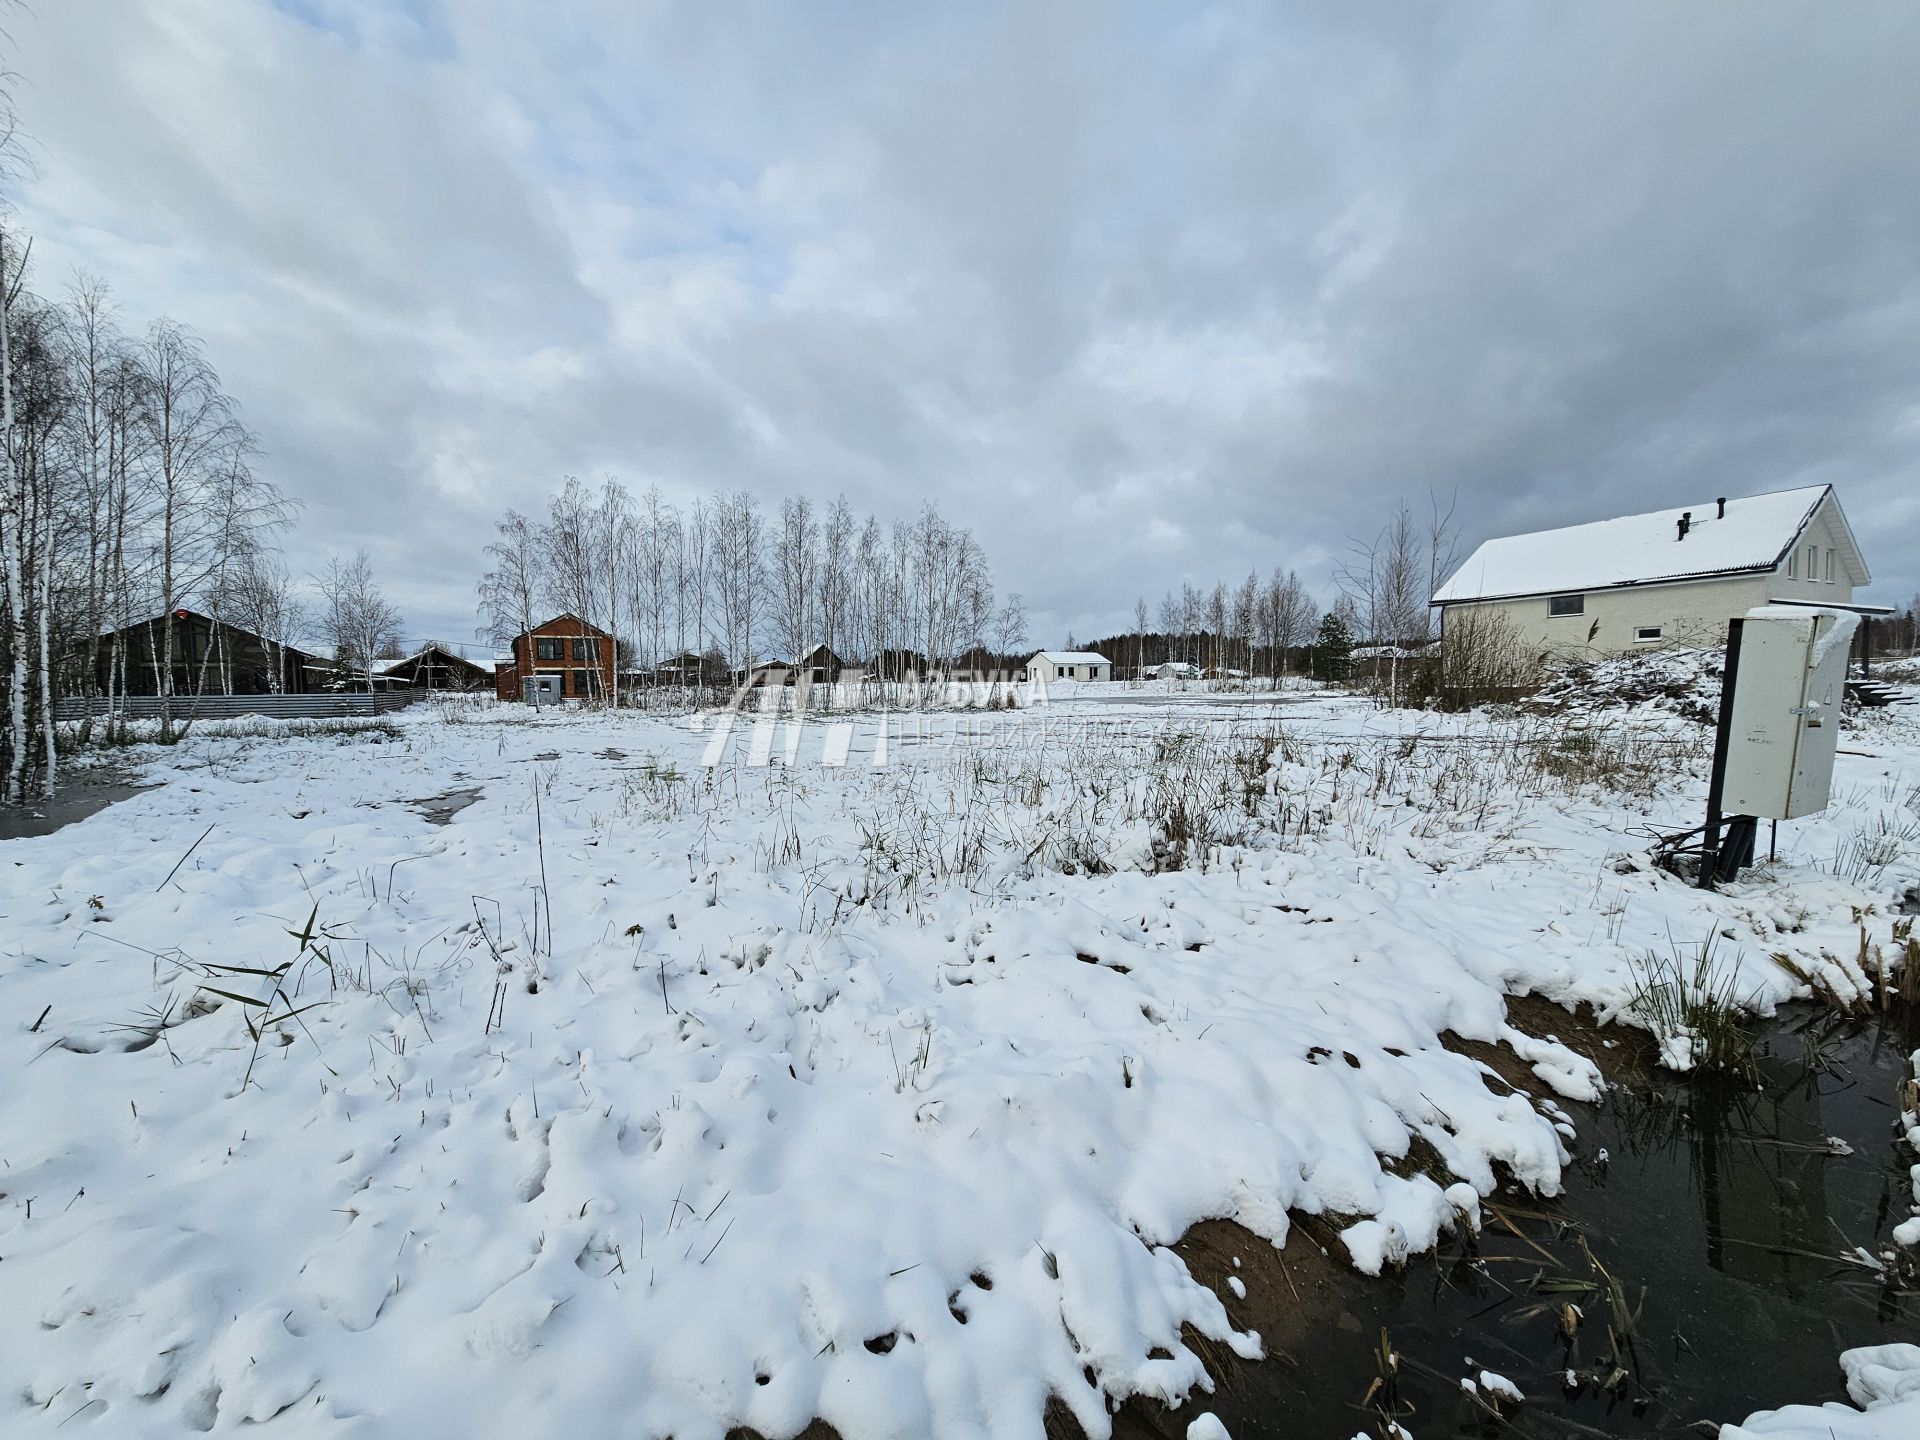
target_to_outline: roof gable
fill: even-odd
[[[533,627],[524,635],[544,636],[555,627],[564,625],[568,628],[562,632],[563,636],[585,635],[609,638],[609,632],[581,619],[571,612],[563,612]]]
[[[410,665],[435,658],[445,663],[478,671],[484,671],[484,666],[452,652],[439,644],[427,646],[413,653],[391,662],[383,667],[381,673],[392,674]]]
[[[1044,660],[1055,665],[1068,664],[1097,664],[1106,665],[1111,663],[1105,656],[1095,652],[1080,651],[1060,652],[1041,651],[1034,656],[1033,660]]]
[[[1865,565],[1830,486],[1821,485],[1727,500],[1722,518],[1714,501],[1491,540],[1478,547],[1432,597],[1433,604],[1443,604],[1674,582],[1773,570],[1824,504],[1848,542],[1850,566],[1866,579]],[[1689,517],[1685,537],[1679,535],[1682,515]]]

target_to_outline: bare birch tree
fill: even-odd
[[[324,572],[314,578],[321,604],[318,620],[320,631],[333,647],[336,666],[348,674],[357,672],[369,693],[373,690],[373,665],[382,652],[399,642],[402,619],[387,600],[376,581],[368,554],[363,548],[347,561],[333,556]]]
[[[511,509],[496,525],[497,538],[483,551],[492,565],[483,575],[479,583],[480,635],[497,645],[506,645],[534,628],[536,606],[548,588],[543,573],[543,551],[539,530],[527,517]]]

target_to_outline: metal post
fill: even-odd
[[[1697,886],[1704,889],[1713,889],[1719,860],[1722,820],[1721,807],[1738,667],[1741,638],[1744,626],[1743,618],[1734,618],[1729,623],[1721,693],[1706,809],[1706,819]]]

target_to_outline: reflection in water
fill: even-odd
[[[1839,1238],[1827,1204],[1827,1163],[1834,1157],[1822,1111],[1821,1075],[1808,1073],[1804,1062],[1764,1053],[1757,1058],[1758,1090],[1704,1083],[1662,1086],[1621,1096],[1615,1107],[1622,1123],[1623,1151],[1650,1163],[1683,1166],[1696,1191],[1703,1259],[1712,1269],[1798,1300],[1831,1270]]]

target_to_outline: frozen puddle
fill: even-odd
[[[439,795],[409,800],[407,805],[431,824],[439,826],[448,825],[456,815],[482,798],[484,792],[479,786],[448,791]]]
[[[114,776],[110,778],[86,778],[65,782],[52,798],[37,800],[25,807],[0,807],[0,841],[50,835],[152,787],[128,782]]]

